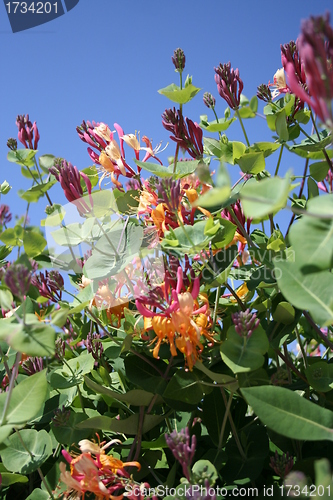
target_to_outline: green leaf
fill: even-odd
[[[7,181],[5,181],[1,184],[0,185],[0,194],[6,195],[12,188]]]
[[[38,151],[27,149],[18,149],[14,151],[9,151],[7,155],[7,160],[13,163],[15,163],[21,166],[31,167],[34,166],[34,158],[37,152]]]
[[[263,152],[256,152],[252,153],[245,153],[240,157],[236,159],[236,162],[244,173],[248,173],[257,174],[261,172],[265,169],[265,161]]]
[[[242,119],[253,118],[256,116],[256,112],[253,111],[250,106],[243,106],[245,107],[240,107],[238,111],[239,114]]]
[[[164,397],[174,400],[180,401],[191,404],[196,404],[202,399],[203,395],[203,386],[200,385],[200,378],[197,374],[193,372],[189,372],[177,371],[173,376],[168,384],[166,389],[163,394]]]
[[[114,432],[132,435],[137,435],[139,428],[139,413],[132,415],[126,419],[120,420],[116,418],[111,418],[106,416],[92,417],[76,425],[78,429],[91,429],[106,430]],[[165,416],[161,415],[145,415],[142,430],[143,435],[148,432],[153,428],[158,425],[164,420]]]
[[[52,425],[52,430],[55,438],[59,443],[70,447],[73,443],[77,443],[81,440],[89,437],[90,433],[85,428],[81,428],[80,424],[85,422],[88,418],[86,414],[80,413],[75,413],[74,411],[70,411],[70,415],[69,419],[67,423],[61,426],[56,426]],[[101,430],[97,426],[96,429]]]
[[[205,395],[202,405],[202,414],[203,422],[207,429],[209,435],[212,441],[216,446],[219,441],[223,419],[226,409],[224,401],[220,389],[214,388],[210,394]],[[230,424],[226,426],[224,437],[224,444],[230,432]]]
[[[157,92],[165,96],[173,102],[180,104],[184,104],[190,101],[201,89],[196,87],[192,83],[181,89],[175,84],[171,84],[166,87],[159,90]]]
[[[45,154],[45,155],[40,156],[38,162],[39,160],[39,165],[43,171],[47,174],[49,174],[49,168],[53,167],[56,157],[53,155],[49,154]]]
[[[277,143],[269,142],[258,142],[256,143],[255,143],[246,150],[249,152],[263,152],[265,158],[269,156],[275,152],[275,151],[281,147],[281,144]]]
[[[50,181],[44,184],[39,184],[32,187],[24,192],[20,194],[20,197],[26,201],[30,202],[37,202],[55,183],[56,185],[56,181]]]
[[[32,492],[27,498],[26,500],[48,500],[50,497],[48,492],[44,491],[39,488],[35,488]]]
[[[20,226],[16,226],[13,228],[9,228],[4,231],[0,234],[0,240],[4,242],[6,245],[13,246],[22,246],[23,242],[22,238],[23,234],[23,228]]]
[[[256,113],[258,109],[258,98],[256,95],[252,97],[249,104],[250,107],[253,112]]]
[[[141,387],[146,391],[162,395],[166,386],[166,382],[160,374],[165,372],[168,366],[165,362],[153,358],[149,358],[149,363],[143,359],[133,355],[126,357],[124,361],[127,377],[134,385]]]
[[[16,322],[14,317],[4,320],[0,323],[0,340],[3,340],[15,350],[26,354],[30,356],[53,356],[55,349],[55,332],[52,326],[39,322],[37,318],[34,314],[26,314],[26,325]]]
[[[286,119],[286,112],[283,110],[277,114],[275,125],[276,129],[276,131],[281,141],[286,142],[288,141],[289,137],[289,136]]]
[[[136,160],[134,160],[137,165],[143,169],[146,170],[159,177],[173,177],[174,179],[178,179],[189,175],[195,171],[199,164],[199,160],[181,161],[177,162],[176,166],[176,170],[174,172],[174,165],[173,163],[167,167],[157,164],[149,162],[143,162]]]
[[[237,119],[234,117],[230,119],[222,118],[219,119],[218,122],[215,120],[210,122],[202,121],[199,124],[201,128],[210,132],[219,132],[227,130],[229,126]]]
[[[202,362],[198,361],[197,361],[195,365],[194,370],[199,370],[212,380],[219,384],[220,385],[225,385],[226,388],[231,389],[229,390],[235,392],[238,388],[238,384],[237,380],[229,375],[228,375],[221,373],[217,373],[213,372],[205,366]]]
[[[13,390],[6,415],[5,424],[11,424],[15,426],[26,423],[37,415],[46,398],[48,387],[45,370],[43,370],[22,380]],[[7,397],[7,393],[2,393],[0,396],[0,416],[2,416]]]
[[[50,435],[44,430],[38,431],[31,429],[25,429],[20,431],[19,430],[20,436],[16,433],[15,433],[9,437],[6,443],[6,448],[0,451],[1,456],[4,466],[10,471],[26,474],[30,474],[39,468],[52,453],[52,440]]]
[[[309,441],[324,440],[333,441],[333,412],[323,408],[303,398],[296,393],[285,388],[272,386],[251,387],[253,388],[240,389],[246,400],[256,414],[263,423],[276,432],[282,435],[293,439]]]
[[[1,488],[6,487],[16,483],[27,483],[29,479],[25,476],[19,474],[15,474],[7,471],[7,469],[1,464],[0,463],[1,484]]]
[[[3,309],[8,310],[12,309],[13,297],[12,293],[7,289],[1,287],[0,290],[0,304]],[[0,327],[0,332],[1,332],[1,328]]]
[[[125,393],[120,393],[107,388],[98,384],[85,376],[84,379],[87,386],[91,389],[100,394],[104,394],[110,397],[119,401],[128,403],[129,405],[140,406],[149,406],[155,394],[142,390],[138,389],[134,389],[129,391]]]
[[[44,249],[47,243],[44,237],[38,232],[28,230],[24,230],[23,237],[23,241],[24,249],[29,258],[33,258],[40,254]]]
[[[213,486],[218,477],[216,469],[210,461],[206,460],[199,460],[192,466],[192,471],[194,478],[194,482],[197,484],[202,484],[207,478],[211,487]]]
[[[329,134],[327,130],[322,130],[324,131],[319,132],[319,140],[316,133],[309,137],[304,139],[301,143],[289,147],[289,150],[293,152],[303,151],[306,153],[315,152],[319,152],[323,151],[326,147],[330,145],[332,138],[330,134]]]
[[[305,369],[305,373],[309,383],[316,390],[322,392],[327,392],[333,389],[333,365],[328,363],[324,361],[319,361],[312,364]]]
[[[295,310],[289,302],[281,301],[277,306],[272,316],[274,320],[275,321],[283,324],[286,325],[293,323],[295,318]]]
[[[260,368],[264,362],[264,354],[268,351],[269,345],[267,336],[260,324],[253,332],[250,337],[242,337],[236,332],[234,326],[230,327],[227,333],[227,340],[223,342],[220,348],[222,359],[234,373],[247,372]]]
[[[333,323],[333,275],[328,271],[323,271],[315,273],[303,274],[293,262],[284,261],[274,258],[275,274],[279,287],[285,298],[296,308],[308,310],[316,323],[321,327],[329,325]]]
[[[143,240],[143,228],[132,223],[128,223],[126,227],[122,221],[117,227],[100,238],[93,249],[91,257],[87,260],[84,266],[84,272],[85,276],[91,279],[104,279],[108,276],[115,275],[127,266],[140,251]],[[117,248],[117,255],[110,244],[110,240],[115,250]]]
[[[310,173],[313,178],[318,182],[323,181],[327,175],[329,167],[329,166],[326,160],[320,162],[312,163],[309,168],[310,168]]]
[[[305,215],[299,221],[292,225],[289,234],[291,244],[296,254],[296,260],[297,266],[302,272],[330,269],[333,267],[333,219],[322,219]],[[331,195],[323,195],[325,196],[316,197],[310,200],[307,204],[307,210],[311,213],[321,213],[324,215],[333,214],[333,200]]]
[[[277,177],[273,177],[261,180],[259,182],[254,179],[250,179],[241,190],[239,194],[242,201],[244,212],[246,217],[250,217],[261,220],[268,216],[269,214],[273,214],[284,208],[287,202],[290,186],[289,176],[288,175],[283,179]]]

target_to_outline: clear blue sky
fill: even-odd
[[[257,0],[241,0],[237,1],[209,0],[205,2],[197,0],[142,1],[80,0],[79,4],[69,13],[47,24],[23,32],[12,34],[3,3],[0,4],[1,118],[0,134],[1,182],[6,179],[13,187],[12,193],[1,199],[2,203],[9,203],[14,213],[23,214],[26,202],[18,201],[16,190],[30,187],[30,182],[19,175],[18,167],[7,162],[7,138],[17,136],[15,119],[18,114],[29,114],[32,121],[37,121],[41,136],[39,154],[49,153],[66,158],[82,170],[91,164],[84,143],[79,140],[75,129],[84,119],[106,122],[112,129],[114,121],[120,123],[127,134],[139,131],[153,140],[153,144],[168,142],[168,133],[162,128],[161,115],[165,108],[172,106],[166,98],[157,93],[158,89],[179,80],[171,62],[173,49],[182,47],[186,55],[185,73],[193,74],[193,84],[203,89],[190,104],[185,106],[184,113],[195,121],[208,111],[202,103],[203,91],[211,91],[217,99],[217,113],[222,116],[226,105],[217,94],[213,67],[230,60],[233,67],[238,67],[244,83],[244,93],[248,98],[255,94],[257,85],[269,82],[280,65],[280,45],[298,37],[302,18],[329,10],[332,0],[299,0],[272,2]],[[261,140],[267,126],[258,119],[256,127],[249,120],[246,124],[250,141]],[[43,199],[31,211],[33,222],[37,223],[47,202]],[[49,192],[53,201],[64,203],[65,199],[58,185]],[[238,125],[234,124],[227,133],[230,139],[243,140]],[[172,141],[162,160],[175,153]],[[267,140],[271,133],[265,131]]]

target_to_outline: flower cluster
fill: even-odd
[[[232,320],[235,326],[235,330],[240,336],[249,338],[252,334],[255,329],[259,327],[260,321],[258,317],[257,319],[256,313],[252,314],[248,308],[246,311],[241,311],[237,313],[232,314]]]
[[[192,370],[194,364],[199,357],[204,348],[201,342],[201,336],[205,337],[212,343],[213,339],[209,332],[210,324],[210,313],[207,298],[199,292],[200,284],[198,276],[191,280],[191,286],[187,288],[184,283],[183,269],[179,266],[177,272],[177,284],[174,289],[166,271],[164,285],[148,291],[148,295],[140,295],[140,288],[137,288],[136,308],[145,319],[145,329],[154,331],[156,336],[153,342],[157,342],[152,355],[157,358],[161,344],[165,342],[169,343],[172,356],[177,356],[177,349],[185,356],[188,368]]]
[[[174,107],[166,110],[162,115],[162,124],[166,130],[170,131],[173,134],[169,137],[180,146],[184,150],[188,152],[193,159],[200,159],[203,154],[203,144],[202,140],[203,134],[202,130],[199,125],[188,118],[184,119],[182,113]]]
[[[237,109],[240,104],[240,97],[244,86],[242,81],[239,75],[239,69],[234,70],[231,66],[230,62],[225,64],[221,64],[215,68],[215,80],[217,87],[218,92],[223,99],[227,102],[228,106],[232,109]]]
[[[137,172],[125,161],[125,154],[124,143],[134,150],[136,159],[139,160],[140,151],[145,151],[145,155],[142,161],[145,162],[151,157],[155,158],[161,163],[156,156],[160,148],[160,144],[153,150],[151,142],[145,135],[142,140],[146,146],[140,146],[140,143],[135,134],[125,134],[123,130],[119,124],[114,123],[115,131],[112,131],[107,124],[87,121],[83,121],[81,125],[77,127],[78,134],[81,140],[89,145],[87,150],[90,157],[100,168],[102,175],[100,182],[100,187],[104,178],[109,176],[116,187],[123,189],[122,183],[119,180],[119,176],[124,176],[131,179],[137,176]],[[115,138],[115,132],[117,132],[119,140],[119,146]],[[140,166],[137,171],[140,172]]]
[[[170,435],[166,434],[165,439],[168,446],[176,459],[182,467],[183,473],[187,480],[190,481],[190,468],[193,461],[194,456],[196,447],[196,437],[194,434],[191,439],[189,429],[187,426],[186,428],[182,430],[178,433],[175,429]]]
[[[25,115],[18,115],[16,120],[16,124],[18,128],[18,137],[19,141],[23,144],[26,149],[30,149],[37,150],[40,137],[37,125],[36,126],[36,121],[32,124],[29,118],[29,114]]]
[[[119,441],[115,440],[106,444],[102,443],[97,444],[86,439],[79,442],[80,454],[71,454],[65,450],[62,451],[63,456],[70,465],[70,471],[67,470],[65,462],[61,462],[59,466],[61,472],[60,479],[67,487],[64,498],[84,498],[86,493],[94,493],[98,499],[107,499],[115,497],[119,494],[124,491],[125,486],[131,484],[132,480],[130,475],[125,469],[125,467],[135,467],[140,470],[141,465],[137,462],[123,462],[112,455],[105,453],[106,448]]]

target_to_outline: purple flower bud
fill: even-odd
[[[330,17],[328,13],[324,16],[312,17],[302,22],[302,32],[298,40],[297,45],[299,49],[300,58],[304,67],[304,78],[300,79],[299,74],[295,67],[295,57],[292,62],[286,55],[286,65],[285,70],[287,74],[289,86],[292,92],[302,101],[307,103],[319,117],[323,121],[333,128],[333,114],[332,109],[333,87],[333,30],[329,23]]]
[[[187,118],[184,119],[180,112],[174,108],[166,110],[162,115],[162,124],[166,130],[172,132],[171,139],[179,144],[180,147],[188,152],[192,158],[197,159],[202,157],[203,151],[203,146],[202,141],[203,133],[198,124]]]
[[[0,205],[0,225],[4,225],[8,224],[11,220],[12,219],[12,215],[10,211],[10,207],[7,205]]]
[[[260,320],[256,317],[256,313],[252,314],[248,308],[246,311],[241,311],[237,313],[232,314],[232,320],[235,326],[235,330],[240,336],[249,338],[252,334],[255,329],[259,326]]]
[[[272,100],[272,96],[270,88],[269,89],[268,85],[262,84],[261,85],[257,87],[257,97],[265,102],[269,102]]]
[[[32,375],[43,370],[44,368],[43,362],[43,358],[41,357],[28,357],[21,365],[21,367],[26,371],[28,375]]]
[[[47,298],[53,302],[57,302],[61,300],[63,287],[64,287],[64,281],[61,275],[58,271],[52,271],[48,272],[46,269],[44,276],[44,272],[40,272],[39,276],[34,276],[31,281],[32,285],[37,287],[39,292],[43,297]]]
[[[226,64],[220,64],[215,70],[215,80],[219,94],[227,103],[231,109],[235,109],[239,107],[240,103],[240,96],[242,92],[243,88],[243,81],[240,79],[238,67],[235,71],[231,66],[230,62]]]
[[[18,115],[16,120],[16,124],[18,127],[18,137],[19,141],[23,144],[26,149],[32,149],[36,150],[38,148],[38,144],[40,137],[36,122],[32,123],[29,118],[29,114],[25,115]]]
[[[7,146],[10,150],[15,151],[17,150],[17,140],[13,138],[9,138],[7,142]]]
[[[91,193],[92,186],[88,176],[82,172],[79,172],[76,166],[75,166],[63,159],[60,163],[56,163],[53,167],[49,168],[49,172],[59,181],[66,197],[69,202],[73,202],[76,206],[80,214],[83,215],[91,212],[93,204]],[[89,207],[83,198],[84,194],[81,184],[81,177],[85,183],[89,197],[91,207]]]
[[[206,479],[203,486],[202,484],[198,490],[197,484],[195,488],[195,489],[190,486],[186,491],[185,499],[186,498],[190,500],[216,500],[216,494],[212,492],[214,491],[210,484],[209,479]]]
[[[173,56],[172,57],[172,61],[174,65],[177,72],[182,73],[185,67],[185,55],[183,50],[179,48],[177,48],[174,52]]]
[[[216,101],[212,94],[208,92],[205,92],[203,96],[203,101],[206,106],[211,109],[214,109]]]
[[[284,478],[289,474],[294,465],[294,458],[289,455],[289,452],[279,455],[277,451],[276,450],[274,456],[270,456],[270,466],[279,477]]]
[[[194,457],[196,445],[196,437],[197,436],[193,435],[191,440],[190,433],[188,427],[186,427],[185,430],[183,428],[179,433],[175,430],[169,435],[165,435],[166,442],[177,461],[181,464],[183,471],[184,476],[190,481],[190,468]]]
[[[14,264],[9,267],[4,277],[5,284],[6,284],[13,294],[23,300],[27,293],[29,289],[31,281],[31,271],[21,264]]]
[[[159,196],[158,203],[164,203],[172,213],[178,211],[180,200],[181,191],[180,180],[176,181],[172,179],[161,179],[159,183],[155,186]]]
[[[66,343],[61,337],[59,337],[56,339],[55,346],[55,357],[60,360],[61,360],[65,357],[65,353]]]
[[[91,353],[94,359],[97,361],[101,360],[103,352],[103,346],[101,342],[100,343],[101,336],[98,334],[89,332],[85,341],[84,342],[86,346],[88,353]]]

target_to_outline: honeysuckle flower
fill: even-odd
[[[65,459],[70,465],[70,472],[66,470],[66,463],[60,462],[60,480],[68,486],[65,498],[75,498],[83,498],[85,493],[94,493],[98,499],[106,499],[113,498],[112,493],[119,489],[123,490],[125,486],[130,480],[130,475],[125,469],[125,467],[141,467],[138,462],[123,462],[110,455],[106,455],[105,449],[119,440],[113,440],[103,446],[104,443],[97,444],[86,439],[79,442],[81,454],[73,456],[65,450],[62,450],[62,454]]]
[[[240,97],[244,86],[242,81],[239,75],[239,69],[234,70],[231,66],[230,62],[222,65],[221,62],[218,67],[214,68],[216,74],[215,76],[215,80],[219,94],[227,103],[231,109],[235,109],[239,107],[240,103]]]
[[[8,224],[11,220],[12,219],[12,215],[10,211],[10,207],[7,205],[0,205],[0,225],[4,225]]]
[[[285,69],[288,76],[288,83],[291,90],[300,100],[307,103],[323,122],[326,122],[328,126],[333,127],[333,116],[332,109],[333,87],[333,30],[329,23],[330,17],[328,13],[324,16],[312,17],[302,22],[302,32],[298,40],[299,52],[305,70],[307,91],[295,72],[295,67],[291,62],[287,62]]]
[[[36,122],[32,123],[29,118],[29,114],[25,115],[18,115],[16,120],[16,124],[18,128],[18,137],[19,141],[23,144],[26,149],[30,149],[37,150],[40,137],[38,129]]]
[[[81,216],[82,215],[86,215],[92,211],[93,201],[91,194],[92,186],[90,181],[87,175],[79,171],[76,166],[74,166],[69,162],[63,160],[49,169],[50,173],[54,175],[56,179],[60,182],[61,186],[68,201],[74,204],[77,208]],[[90,208],[84,198],[83,190],[81,184],[81,178],[84,182],[89,196]]]
[[[162,124],[166,130],[172,132],[171,139],[179,144],[180,147],[188,152],[192,158],[197,159],[201,158],[203,154],[203,144],[202,142],[203,132],[199,125],[188,118],[184,119],[180,112],[174,108],[166,110],[162,115]]]
[[[112,162],[112,163],[116,163],[122,175],[126,175],[126,171],[124,163],[119,146],[115,140],[111,140],[107,147],[105,149],[106,154],[108,155]]]
[[[105,124],[101,122],[100,124],[95,127],[94,128],[94,133],[101,138],[107,143],[109,143],[111,140],[113,135],[109,127]]]
[[[273,100],[274,99],[278,96],[283,93],[287,93],[289,89],[286,83],[284,68],[280,68],[274,75],[273,82],[274,83],[269,85],[274,89],[271,95]]]
[[[164,285],[149,291],[147,296],[140,295],[140,288],[136,286],[136,306],[138,311],[146,319],[145,326],[146,330],[153,329],[156,335],[152,342],[157,344],[153,350],[153,356],[157,358],[162,341],[169,343],[172,356],[177,356],[177,349],[184,354],[188,367],[191,371],[203,348],[200,338],[203,334],[211,343],[214,339],[208,332],[210,324],[210,315],[207,298],[199,293],[200,284],[198,276],[192,280],[190,291],[185,288],[182,269],[179,265],[177,272],[177,286],[173,288],[166,272]],[[142,283],[141,288],[144,288]]]
[[[141,147],[140,149],[140,144],[135,134],[125,134],[122,138],[126,144],[134,150],[136,155],[136,158],[139,159],[139,154]]]

